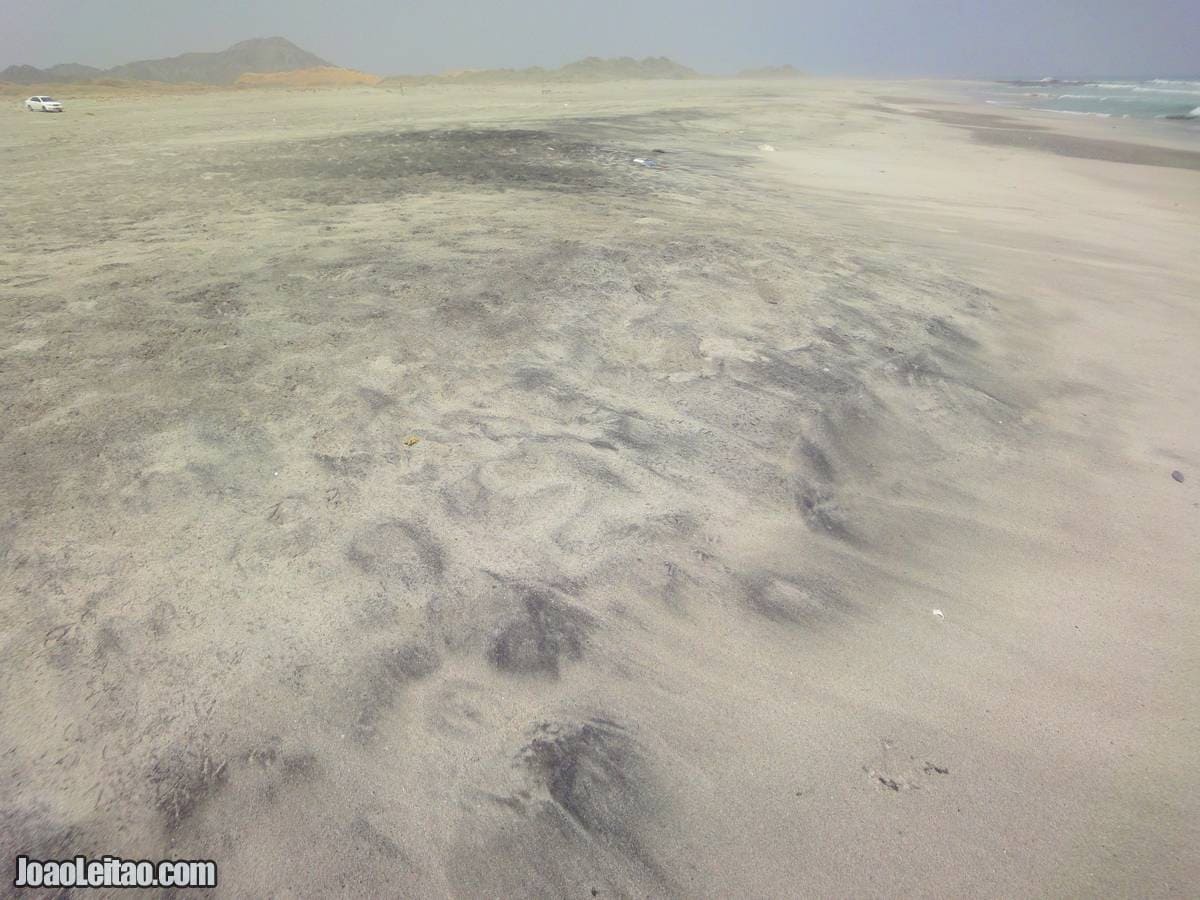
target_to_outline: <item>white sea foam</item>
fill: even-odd
[[[1058,96],[1054,99],[1061,100],[1081,100],[1105,103],[1139,103],[1144,104],[1150,102],[1154,102],[1153,98],[1138,96],[1090,95],[1084,94],[1063,94]]]
[[[1061,115],[1090,115],[1098,119],[1112,119],[1112,113],[1088,113],[1081,109],[1053,109],[1049,107],[1030,107],[1030,109],[1037,109],[1039,113],[1057,113]]]
[[[1200,84],[1185,82],[1174,82],[1175,87],[1164,87],[1161,82],[1149,82],[1155,86],[1146,86],[1148,83],[1127,83],[1121,82],[1113,83],[1095,83],[1095,87],[1106,90],[1124,90],[1138,93],[1167,94],[1200,95]]]
[[[1181,89],[1171,88],[1158,88],[1136,87],[1135,91],[1141,93],[1166,94],[1181,95],[1200,96],[1200,88]]]
[[[1104,118],[1111,118],[1113,114],[1102,112],[1091,112],[1072,110],[1063,110],[1046,107],[1033,107],[1033,109],[1066,115],[1081,116],[1086,116]]]

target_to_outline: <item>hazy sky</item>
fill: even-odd
[[[337,64],[384,74],[436,71],[454,67],[556,65],[588,55],[666,55],[705,71],[726,72],[753,65],[790,63],[813,73],[979,76],[1200,75],[1200,0],[802,0],[752,0],[691,3],[669,0],[257,0],[0,0],[0,68],[13,62],[44,66],[65,61],[102,66],[195,50],[216,50],[248,37],[281,35]]]

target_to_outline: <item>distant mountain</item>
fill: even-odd
[[[743,70],[737,74],[739,78],[759,79],[780,78],[796,78],[803,77],[804,73],[790,65],[775,65]]]
[[[20,84],[30,84],[48,80],[44,71],[35,67],[26,65],[11,65],[0,72],[0,82],[4,82]]]
[[[667,79],[682,79],[698,77],[698,73],[690,68],[675,62],[665,57],[649,57],[639,60],[628,57],[605,59],[589,57],[583,60],[562,66],[558,71],[560,77],[569,80]]]
[[[149,81],[175,84],[192,83],[217,85],[281,83],[278,79],[242,78],[247,75],[259,76],[277,73],[337,69],[329,63],[280,37],[247,40],[220,52],[183,54],[175,57],[137,61],[104,70],[78,64],[62,64],[43,69],[25,65],[10,66],[0,72],[0,81],[21,84],[42,84],[98,80]],[[648,57],[640,60],[631,57],[609,58],[588,57],[553,70],[536,66],[522,69],[459,70],[438,76],[398,76],[385,80],[383,84],[490,82],[579,82],[620,80],[685,79],[700,77],[696,71],[665,57]],[[299,80],[348,83],[346,78],[330,77],[327,72],[311,76],[298,76]],[[349,81],[361,83],[372,77],[356,73]]]
[[[102,74],[102,70],[94,67],[75,63],[67,63],[53,66],[46,70],[46,74],[54,81],[78,81],[98,77]]]
[[[242,75],[248,73],[268,73],[330,66],[331,64],[280,37],[245,40],[223,51],[206,53],[188,53],[168,58],[137,61],[103,70],[77,64],[60,64],[44,70],[29,66],[10,66],[0,72],[0,81],[25,84],[79,81],[101,78],[175,83],[232,84]]]
[[[165,59],[147,60],[131,63],[108,70],[107,76],[135,80],[147,80],[173,83],[192,82],[210,84],[229,84],[245,73],[267,73],[319,67],[327,67],[331,64],[280,37],[243,41],[223,51],[212,53],[189,53]]]
[[[506,82],[571,82],[637,79],[683,79],[700,77],[697,72],[665,57],[650,57],[640,60],[629,57],[604,59],[596,57],[590,57],[555,69],[548,69],[538,66],[519,69],[463,69],[448,71],[438,75],[402,75],[385,79],[381,86],[421,83]]]

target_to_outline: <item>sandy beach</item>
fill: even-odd
[[[986,108],[948,84],[809,80],[485,86],[63,95],[64,115],[26,114],[13,94],[0,123],[0,855],[216,859],[222,896],[1070,896],[1189,897],[1200,889],[1196,690],[1200,680],[1200,142],[1162,124]]]

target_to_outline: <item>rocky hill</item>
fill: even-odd
[[[48,77],[48,70],[43,70],[27,65],[11,65],[0,72],[0,83],[25,84],[43,83],[54,79]]]
[[[331,66],[327,62],[280,37],[245,40],[223,51],[203,53],[187,53],[175,57],[137,61],[103,70],[77,64],[61,64],[45,69],[21,65],[9,67],[0,72],[0,81],[21,84],[35,84],[90,80],[101,78],[171,83],[232,84],[245,73],[269,73]]]

